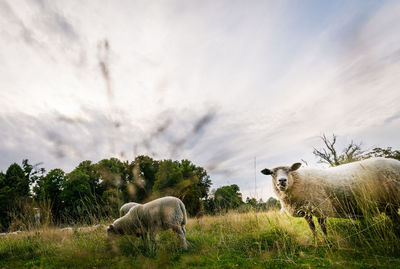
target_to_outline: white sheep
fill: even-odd
[[[302,163],[295,163],[291,166],[282,166],[271,169],[262,169],[263,174],[272,176],[274,191],[279,198],[285,210],[292,216],[305,218],[313,234],[316,234],[312,216],[316,216],[322,231],[326,235],[326,217],[351,218],[363,218],[368,209],[373,208],[385,213],[396,225],[400,224],[400,218],[398,211],[400,204],[400,162],[394,159],[376,158],[369,159],[324,169],[315,169],[309,168],[299,169]]]
[[[182,242],[183,248],[187,250],[186,234],[185,225],[187,221],[187,216],[185,207],[182,201],[175,197],[168,196],[154,200],[145,204],[140,204],[131,208],[128,213],[116,220],[107,229],[107,234],[128,234],[140,236],[144,239],[150,238],[154,242],[154,237],[158,231],[171,229],[178,234]]]
[[[121,217],[128,213],[128,212],[131,208],[137,206],[135,205],[139,205],[139,204],[134,202],[130,202],[128,203],[124,203],[126,204],[122,205],[119,211],[120,213],[120,217]]]

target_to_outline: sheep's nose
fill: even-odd
[[[286,184],[286,178],[281,178],[278,180],[279,184],[283,184],[282,185]]]

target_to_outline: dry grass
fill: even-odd
[[[0,240],[0,268],[7,268],[111,268],[149,268],[172,267],[182,268],[195,267],[213,267],[224,268],[243,267],[248,268],[315,267],[331,266],[336,267],[394,267],[400,265],[400,250],[398,238],[391,231],[381,232],[391,227],[391,222],[383,216],[377,217],[366,224],[349,220],[331,219],[328,223],[329,234],[327,239],[320,234],[315,241],[304,219],[289,217],[278,212],[258,213],[232,213],[216,216],[207,216],[197,219],[189,219],[187,226],[187,237],[190,245],[188,251],[183,251],[176,235],[170,231],[160,233],[157,237],[157,245],[146,245],[141,239],[129,236],[108,238],[105,231],[106,223],[93,227],[74,228],[62,230],[56,227],[46,227],[14,235],[3,236]]]

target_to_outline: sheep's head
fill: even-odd
[[[138,229],[140,228],[126,227],[126,226],[121,228],[121,226],[118,228],[116,228],[116,226],[112,224],[111,225],[107,227],[107,233],[109,236],[112,235],[135,235],[138,237],[142,235],[142,230]]]
[[[113,235],[122,234],[121,231],[120,231],[117,229],[115,227],[112,223],[111,225],[107,227],[107,234],[109,235]]]
[[[290,188],[293,183],[293,180],[291,176],[290,177],[290,172],[297,170],[301,165],[301,163],[294,163],[293,165],[289,166],[283,166],[277,167],[273,169],[264,169],[260,172],[266,175],[271,175],[273,180],[273,183],[276,188],[281,191],[285,191],[289,188]]]

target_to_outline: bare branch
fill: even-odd
[[[334,133],[332,136],[332,140],[329,140],[324,133],[320,138],[324,141],[325,148],[318,150],[314,147],[313,154],[320,159],[319,162],[328,164],[332,166],[336,166],[341,164],[355,161],[360,159],[363,152],[361,148],[361,143],[357,144],[352,141],[348,146],[344,148],[341,154],[338,154],[337,149],[336,151],[335,145],[337,141],[337,137]]]

